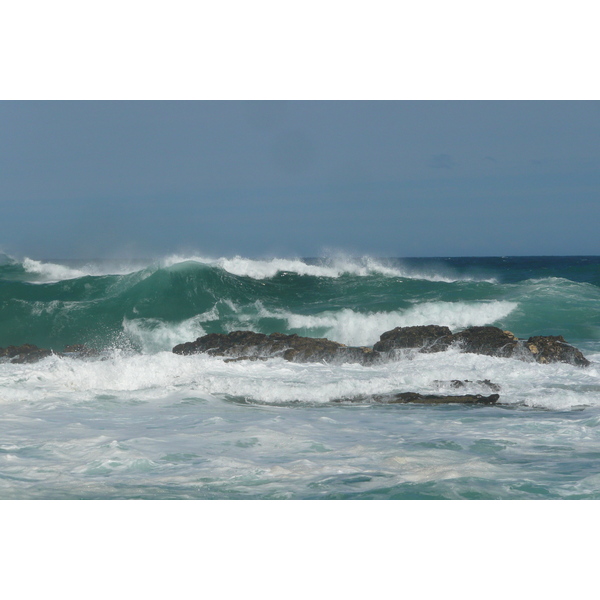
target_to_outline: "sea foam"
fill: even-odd
[[[270,311],[264,308],[260,312],[260,316],[285,319],[290,329],[308,331],[318,329],[325,331],[325,337],[349,345],[372,345],[379,340],[381,334],[396,327],[402,327],[434,324],[447,326],[452,330],[461,329],[472,326],[479,326],[493,324],[506,317],[518,307],[518,303],[505,301],[477,302],[430,302],[418,304],[405,310],[383,312],[361,313],[348,308],[337,311],[326,311],[312,315],[296,314],[284,311]]]
[[[138,271],[141,265],[129,265],[125,263],[114,264],[107,262],[93,263],[82,265],[77,268],[67,265],[50,262],[39,261],[25,257],[22,263],[25,271],[37,276],[33,283],[52,283],[60,281],[74,279],[90,275],[94,276],[111,275],[125,275]]]
[[[286,259],[282,258],[262,259],[252,259],[239,256],[214,259],[196,255],[173,255],[162,260],[161,264],[166,267],[189,261],[220,268],[234,275],[260,279],[272,278],[281,273],[294,273],[298,275],[331,278],[338,278],[344,275],[363,277],[378,275],[389,277],[424,280],[435,282],[478,281],[495,282],[495,279],[474,279],[470,277],[453,277],[435,273],[423,272],[418,270],[387,263],[385,260],[368,257],[353,258],[340,255],[319,260],[319,264],[310,264],[299,258]]]

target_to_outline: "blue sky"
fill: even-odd
[[[191,251],[210,256],[316,256],[338,251],[377,256],[451,256],[600,254],[598,229],[600,211],[600,103],[595,101],[326,101],[42,102],[0,101],[0,250],[9,254],[37,258],[155,257],[170,253]]]

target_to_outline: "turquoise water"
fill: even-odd
[[[596,499],[600,493],[600,257],[410,259],[334,258],[254,260],[240,257],[215,259],[195,256],[172,256],[156,262],[117,263],[0,259],[0,347],[29,343],[61,350],[66,344],[85,343],[101,351],[100,356],[83,360],[53,356],[34,364],[0,363],[0,498],[409,499]],[[563,364],[546,365],[461,353],[455,349],[436,354],[408,354],[398,361],[365,368],[359,365],[293,364],[281,360],[229,363],[215,357],[173,355],[172,346],[207,333],[247,329],[325,337],[347,344],[372,345],[384,331],[400,326],[436,323],[455,329],[491,323],[520,335],[561,334],[593,362],[587,369]],[[499,405],[489,407],[380,405],[368,401],[369,395],[394,392],[451,393],[450,380],[470,380],[466,392],[490,393],[476,382],[487,378],[501,386]]]

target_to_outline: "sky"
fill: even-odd
[[[600,255],[600,101],[327,101],[0,101],[0,251],[13,256],[41,259],[141,258],[188,252],[212,257],[242,255],[252,257],[285,256],[310,257],[342,252],[352,255],[412,256]]]

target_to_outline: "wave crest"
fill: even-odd
[[[383,332],[399,327],[435,324],[448,326],[452,330],[492,324],[506,317],[518,307],[516,302],[494,301],[477,303],[463,302],[435,302],[423,303],[400,311],[361,313],[348,308],[337,311],[327,311],[313,315],[303,315],[280,311],[269,311],[263,308],[259,313],[261,317],[285,319],[290,330],[300,330],[307,333],[317,330],[322,331],[325,337],[348,345],[369,346],[374,344]]]
[[[494,283],[496,279],[476,279],[469,277],[454,277],[411,269],[387,261],[366,256],[355,258],[340,255],[329,258],[317,259],[314,264],[308,262],[304,259],[296,258],[288,259],[282,258],[260,259],[252,259],[239,256],[215,259],[199,256],[172,255],[161,262],[162,266],[168,267],[185,262],[194,262],[220,268],[233,275],[249,277],[255,279],[268,279],[283,273],[293,273],[297,275],[331,278],[337,278],[347,275],[362,277],[380,275],[380,276],[451,283],[458,281],[483,281]]]

